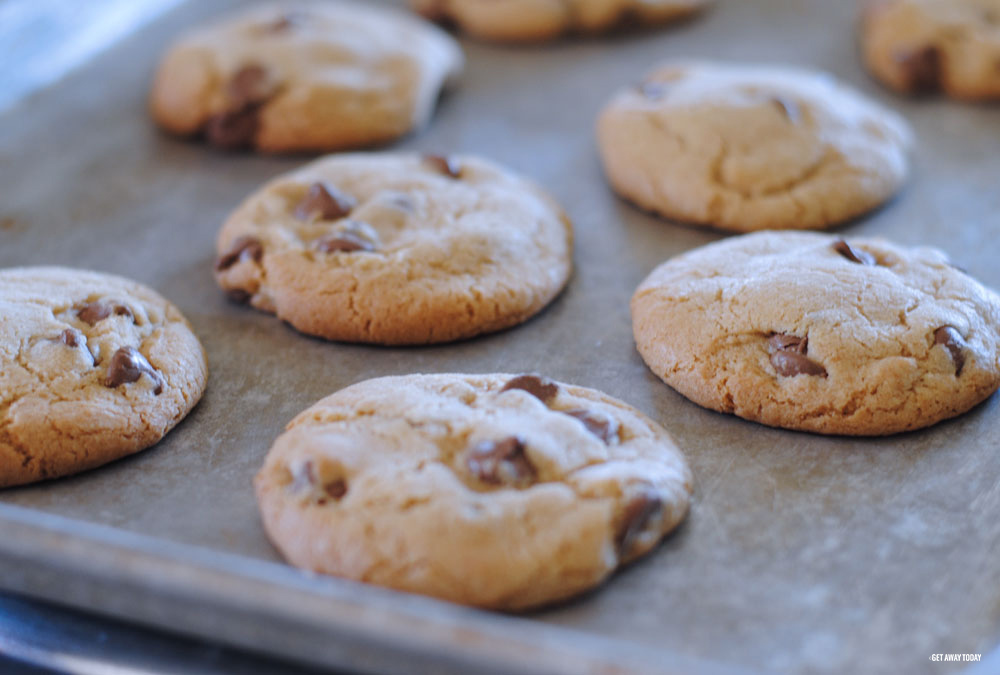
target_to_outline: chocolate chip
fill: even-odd
[[[61,333],[57,340],[68,347],[75,348],[80,346],[84,341],[84,337],[82,333],[76,329],[68,328]]]
[[[347,483],[341,479],[328,483],[323,486],[324,493],[328,496],[336,500],[339,500],[345,496],[347,492]]]
[[[224,110],[210,117],[206,122],[203,129],[206,139],[212,144],[220,148],[234,150],[252,146],[259,124],[260,107],[277,93],[278,84],[267,69],[257,64],[246,64],[230,77],[226,87],[226,106]]]
[[[616,538],[616,544],[620,557],[628,556],[637,541],[651,524],[654,519],[663,512],[663,501],[657,492],[650,488],[631,498],[626,505]]]
[[[258,64],[248,64],[243,66],[231,76],[227,84],[226,92],[229,110],[244,110],[251,106],[263,103],[273,96],[277,89],[277,85],[269,70]]]
[[[292,477],[292,482],[289,488],[292,492],[310,496],[320,505],[328,503],[329,499],[340,500],[347,494],[347,482],[343,479],[337,479],[322,485],[314,464],[310,459],[300,463],[289,465],[289,471]]]
[[[219,113],[210,117],[204,126],[204,134],[207,141],[218,148],[226,150],[238,150],[247,148],[252,146],[259,126],[259,108],[251,107],[245,110],[231,111]]]
[[[951,326],[944,326],[935,330],[934,335],[934,341],[936,345],[943,345],[949,352],[956,369],[955,373],[956,377],[960,375],[965,363],[965,355],[964,351],[967,347],[967,343],[957,329]]]
[[[312,246],[315,250],[325,253],[362,251],[371,252],[377,249],[376,242],[363,232],[363,223],[351,221],[346,229],[323,237],[315,241]]]
[[[563,412],[567,415],[571,416],[581,421],[589,432],[593,434],[609,445],[619,439],[619,424],[614,418],[608,415],[585,409],[576,409]]]
[[[813,376],[827,377],[827,372],[824,367],[805,356],[808,348],[808,339],[784,334],[774,334],[768,340],[768,345],[771,352],[770,362],[780,376],[791,377],[802,374]]]
[[[357,201],[351,196],[321,182],[315,182],[310,187],[305,197],[299,203],[295,211],[295,215],[298,219],[306,221],[316,215],[323,220],[335,220],[347,216],[357,206]]]
[[[547,378],[538,375],[530,374],[527,374],[518,376],[506,383],[501,392],[517,389],[527,391],[547,405],[558,393],[559,389],[557,384]]]
[[[895,54],[895,61],[900,66],[904,82],[904,88],[911,93],[932,93],[937,91],[941,88],[943,55],[938,47],[931,45]]]
[[[439,172],[456,179],[460,177],[462,172],[462,167],[459,161],[449,156],[435,155],[430,154],[423,157],[423,161],[429,164]]]
[[[237,289],[230,289],[226,290],[226,297],[232,302],[238,304],[247,304],[252,297],[251,293],[243,289],[235,288]]]
[[[120,304],[103,301],[94,301],[84,305],[77,310],[77,317],[81,320],[92,326],[101,321],[113,315],[120,316],[127,316],[134,320],[134,316],[129,308]]]
[[[536,472],[526,455],[524,442],[519,437],[511,436],[498,441],[487,440],[479,443],[469,451],[466,461],[469,472],[484,483],[499,485],[525,486],[535,481]]]
[[[839,239],[833,245],[833,249],[845,258],[853,262],[864,265],[876,265],[877,261],[872,255],[862,250],[852,247],[844,239]]]
[[[791,335],[776,333],[769,338],[768,343],[772,351],[790,351],[805,355],[807,348],[807,338],[802,338]]]
[[[158,395],[163,392],[163,378],[152,366],[143,354],[133,347],[122,347],[115,352],[108,367],[107,373],[104,383],[105,387],[114,388],[124,384],[138,381],[144,373],[149,375],[154,381],[154,394]]]
[[[228,251],[217,259],[215,265],[215,271],[224,271],[239,262],[251,260],[258,263],[261,261],[263,254],[263,245],[260,239],[252,236],[248,236],[244,235],[236,238],[232,243]]]
[[[781,97],[772,97],[770,101],[790,123],[797,124],[801,119],[801,113],[800,108],[797,103],[788,99]]]

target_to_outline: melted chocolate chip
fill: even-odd
[[[295,211],[295,216],[301,220],[308,220],[315,215],[324,220],[336,220],[347,216],[357,205],[357,201],[351,196],[321,182],[315,182],[310,187],[305,197],[299,203]]]
[[[223,112],[210,117],[204,126],[204,134],[207,141],[214,146],[224,150],[237,150],[251,147],[256,136],[259,125],[259,110],[255,107],[251,107],[245,110]]]
[[[212,144],[223,149],[241,149],[252,145],[258,131],[260,107],[277,93],[278,85],[267,69],[257,64],[249,64],[242,67],[231,76],[226,87],[227,104],[224,110],[210,117],[204,125],[204,133],[207,140]]]
[[[585,409],[572,409],[564,413],[581,421],[589,432],[596,436],[609,445],[619,439],[619,423],[613,418],[604,414]]]
[[[790,123],[797,124],[801,119],[801,112],[800,108],[796,102],[782,97],[772,97],[770,101]]]
[[[250,260],[259,263],[263,255],[263,245],[260,239],[250,236],[240,236],[233,241],[228,251],[217,259],[215,265],[215,271],[224,271],[239,262]]]
[[[252,297],[251,293],[243,289],[235,288],[237,289],[229,289],[225,291],[228,299],[232,302],[238,304],[247,304]]]
[[[104,383],[105,387],[114,388],[124,384],[138,381],[144,373],[149,375],[154,381],[154,394],[158,395],[163,392],[163,378],[152,366],[143,354],[133,347],[122,347],[115,352],[108,367],[107,373]]]
[[[482,482],[495,485],[525,486],[535,481],[536,472],[526,455],[524,443],[519,437],[511,436],[498,441],[487,440],[479,443],[469,451],[466,460],[467,467],[470,473]]]
[[[794,352],[805,355],[808,342],[807,338],[802,338],[791,335],[776,333],[769,338],[768,343],[772,351],[787,351]]]
[[[852,247],[844,239],[839,239],[833,245],[833,249],[845,258],[852,262],[864,265],[876,265],[877,261],[872,255],[862,250]]]
[[[246,64],[232,75],[228,82],[226,92],[230,110],[244,110],[249,106],[257,105],[265,102],[274,95],[277,87],[269,71],[263,66],[256,64]]]
[[[134,316],[129,308],[120,304],[103,301],[94,301],[84,305],[77,310],[77,317],[81,320],[92,326],[99,322],[113,315],[120,316],[127,316],[134,320]]]
[[[82,333],[76,329],[68,328],[61,333],[57,340],[68,347],[74,348],[78,347],[84,343],[84,337]]]
[[[501,392],[517,389],[527,391],[547,405],[558,393],[559,389],[557,384],[547,378],[532,374],[526,374],[518,376],[506,383]]]
[[[795,352],[778,351],[771,355],[770,361],[778,374],[787,377],[792,377],[802,374],[812,376],[818,376],[827,377],[827,372],[824,367],[802,355]]]
[[[339,234],[327,236],[317,240],[313,243],[313,248],[318,251],[325,253],[367,251],[365,252],[371,252],[375,251],[375,246],[371,241],[355,233],[349,232],[343,232]]]
[[[318,475],[315,465],[310,459],[301,463],[291,464],[288,468],[292,478],[289,488],[292,492],[310,496],[320,505],[328,503],[329,499],[340,500],[346,495],[348,489],[346,480],[341,478],[333,480],[321,485],[321,479]]]
[[[347,484],[342,478],[329,483],[323,486],[323,490],[326,495],[336,500],[343,498],[347,492]]]
[[[806,375],[826,377],[827,373],[826,368],[806,357],[808,346],[808,339],[784,334],[774,334],[768,340],[768,345],[771,352],[770,362],[780,376],[791,377],[802,374]]]
[[[625,506],[623,517],[616,538],[616,543],[619,555],[623,557],[628,556],[637,541],[651,524],[654,519],[662,513],[663,507],[663,501],[654,490],[650,488],[631,498]]]
[[[943,345],[949,352],[956,369],[956,377],[960,375],[965,363],[965,351],[967,344],[965,340],[955,327],[949,326],[944,326],[935,330],[934,335],[934,341],[936,345]]]
[[[377,243],[364,230],[365,224],[358,221],[348,221],[346,228],[335,233],[323,237],[313,242],[313,248],[318,251],[326,253],[363,251],[372,252],[377,249]]]
[[[924,47],[904,52],[900,52],[895,55],[895,60],[901,68],[905,89],[912,93],[932,93],[940,90],[942,78],[942,54],[939,48],[933,45],[929,45]]]
[[[459,161],[449,156],[435,155],[424,155],[423,161],[429,164],[441,173],[456,179],[460,177],[462,172],[462,167]]]

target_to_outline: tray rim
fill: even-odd
[[[657,673],[748,673],[752,671],[538,621],[526,617],[494,613],[299,570],[290,566],[176,542],[0,502],[0,589],[15,593],[176,633],[317,665],[354,668],[360,672],[455,673],[522,673],[526,675],[597,674],[643,675]],[[317,636],[325,639],[320,652],[305,653],[301,650]]]

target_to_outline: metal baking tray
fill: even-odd
[[[1000,109],[935,100],[907,101],[888,95],[866,77],[855,51],[853,3],[824,0],[722,0],[704,17],[672,28],[517,49],[465,41],[468,65],[461,87],[444,98],[430,127],[403,140],[401,150],[479,152],[537,179],[564,204],[577,226],[576,272],[566,292],[539,316],[517,329],[450,345],[396,349],[328,343],[298,334],[273,318],[226,302],[212,280],[213,239],[225,214],[266,179],[300,164],[305,158],[225,154],[158,134],[146,116],[145,98],[156,61],[173,35],[237,2],[188,2],[119,42],[70,76],[0,115],[0,265],[63,264],[120,273],[156,288],[182,308],[207,349],[212,375],[204,401],[161,444],[145,452],[81,476],[0,492],[0,588],[302,661],[360,671],[422,673],[871,672],[939,673],[956,667],[930,660],[934,653],[989,653],[1000,639],[1000,395],[963,416],[924,431],[880,439],[831,438],[771,429],[701,409],[667,388],[646,369],[633,347],[627,301],[642,277],[668,257],[723,237],[723,233],[662,222],[615,199],[603,179],[592,136],[596,113],[612,92],[667,56],[795,63],[825,69],[904,113],[919,136],[909,186],[883,210],[841,229],[847,235],[881,235],[909,245],[937,245],[987,285],[1000,288]],[[391,373],[535,371],[607,392],[632,403],[668,427],[686,454],[697,482],[689,520],[653,553],[575,602],[520,617],[487,613],[294,570],[282,564],[259,524],[250,482],[271,442],[294,415],[323,396],[362,379]]]

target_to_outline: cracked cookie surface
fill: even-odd
[[[617,193],[640,207],[683,222],[743,232],[767,229],[820,229],[836,225],[876,208],[897,192],[907,174],[911,130],[901,117],[839,84],[823,73],[784,67],[729,65],[704,62],[670,62],[650,72],[642,83],[619,92],[603,110],[597,124],[597,137],[606,175]]]
[[[157,72],[150,99],[151,114],[164,129],[179,135],[199,135],[211,144],[226,149],[254,148],[266,152],[329,151],[390,142],[429,121],[440,91],[461,72],[464,58],[456,42],[441,30],[398,11],[348,2],[272,4],[255,7],[189,33],[170,48]]]
[[[0,425],[0,487],[62,476],[89,469],[153,445],[186,415],[200,399],[206,385],[207,368],[203,349],[179,310],[150,289],[120,277],[69,268],[39,267],[0,269]]]
[[[504,42],[534,42],[554,39],[566,33],[597,33],[631,25],[649,26],[667,23],[693,15],[711,4],[711,0],[409,0],[410,6],[431,20],[457,24],[464,32],[483,39]]]
[[[571,270],[572,226],[558,205],[533,184],[485,160],[463,156],[446,157],[378,153],[327,157],[273,180],[249,198],[229,217],[218,237],[217,281],[233,298],[278,316],[303,332],[333,340],[387,344],[421,344],[451,341],[520,324],[548,304],[566,284]]]
[[[519,610],[563,600],[598,584],[619,566],[648,552],[686,515],[691,489],[690,470],[665,430],[633,408],[600,392],[528,376],[508,387],[516,376],[441,374],[378,378],[358,383],[324,399],[297,416],[274,444],[254,483],[263,521],[270,538],[292,564],[306,569],[479,607]]]
[[[885,84],[896,91],[907,94],[929,94],[942,92],[954,98],[972,100],[1000,100],[1000,0],[869,0],[862,17],[862,44],[865,60],[870,71]]]
[[[766,232],[740,236],[697,249],[662,264],[638,288],[631,302],[635,340],[642,357],[653,372],[686,397],[703,406],[769,425],[829,434],[883,435],[921,428],[963,413],[988,397],[1000,386],[1000,297],[951,265],[943,252],[930,248],[904,248],[879,239],[850,238],[846,241],[823,234]]]

